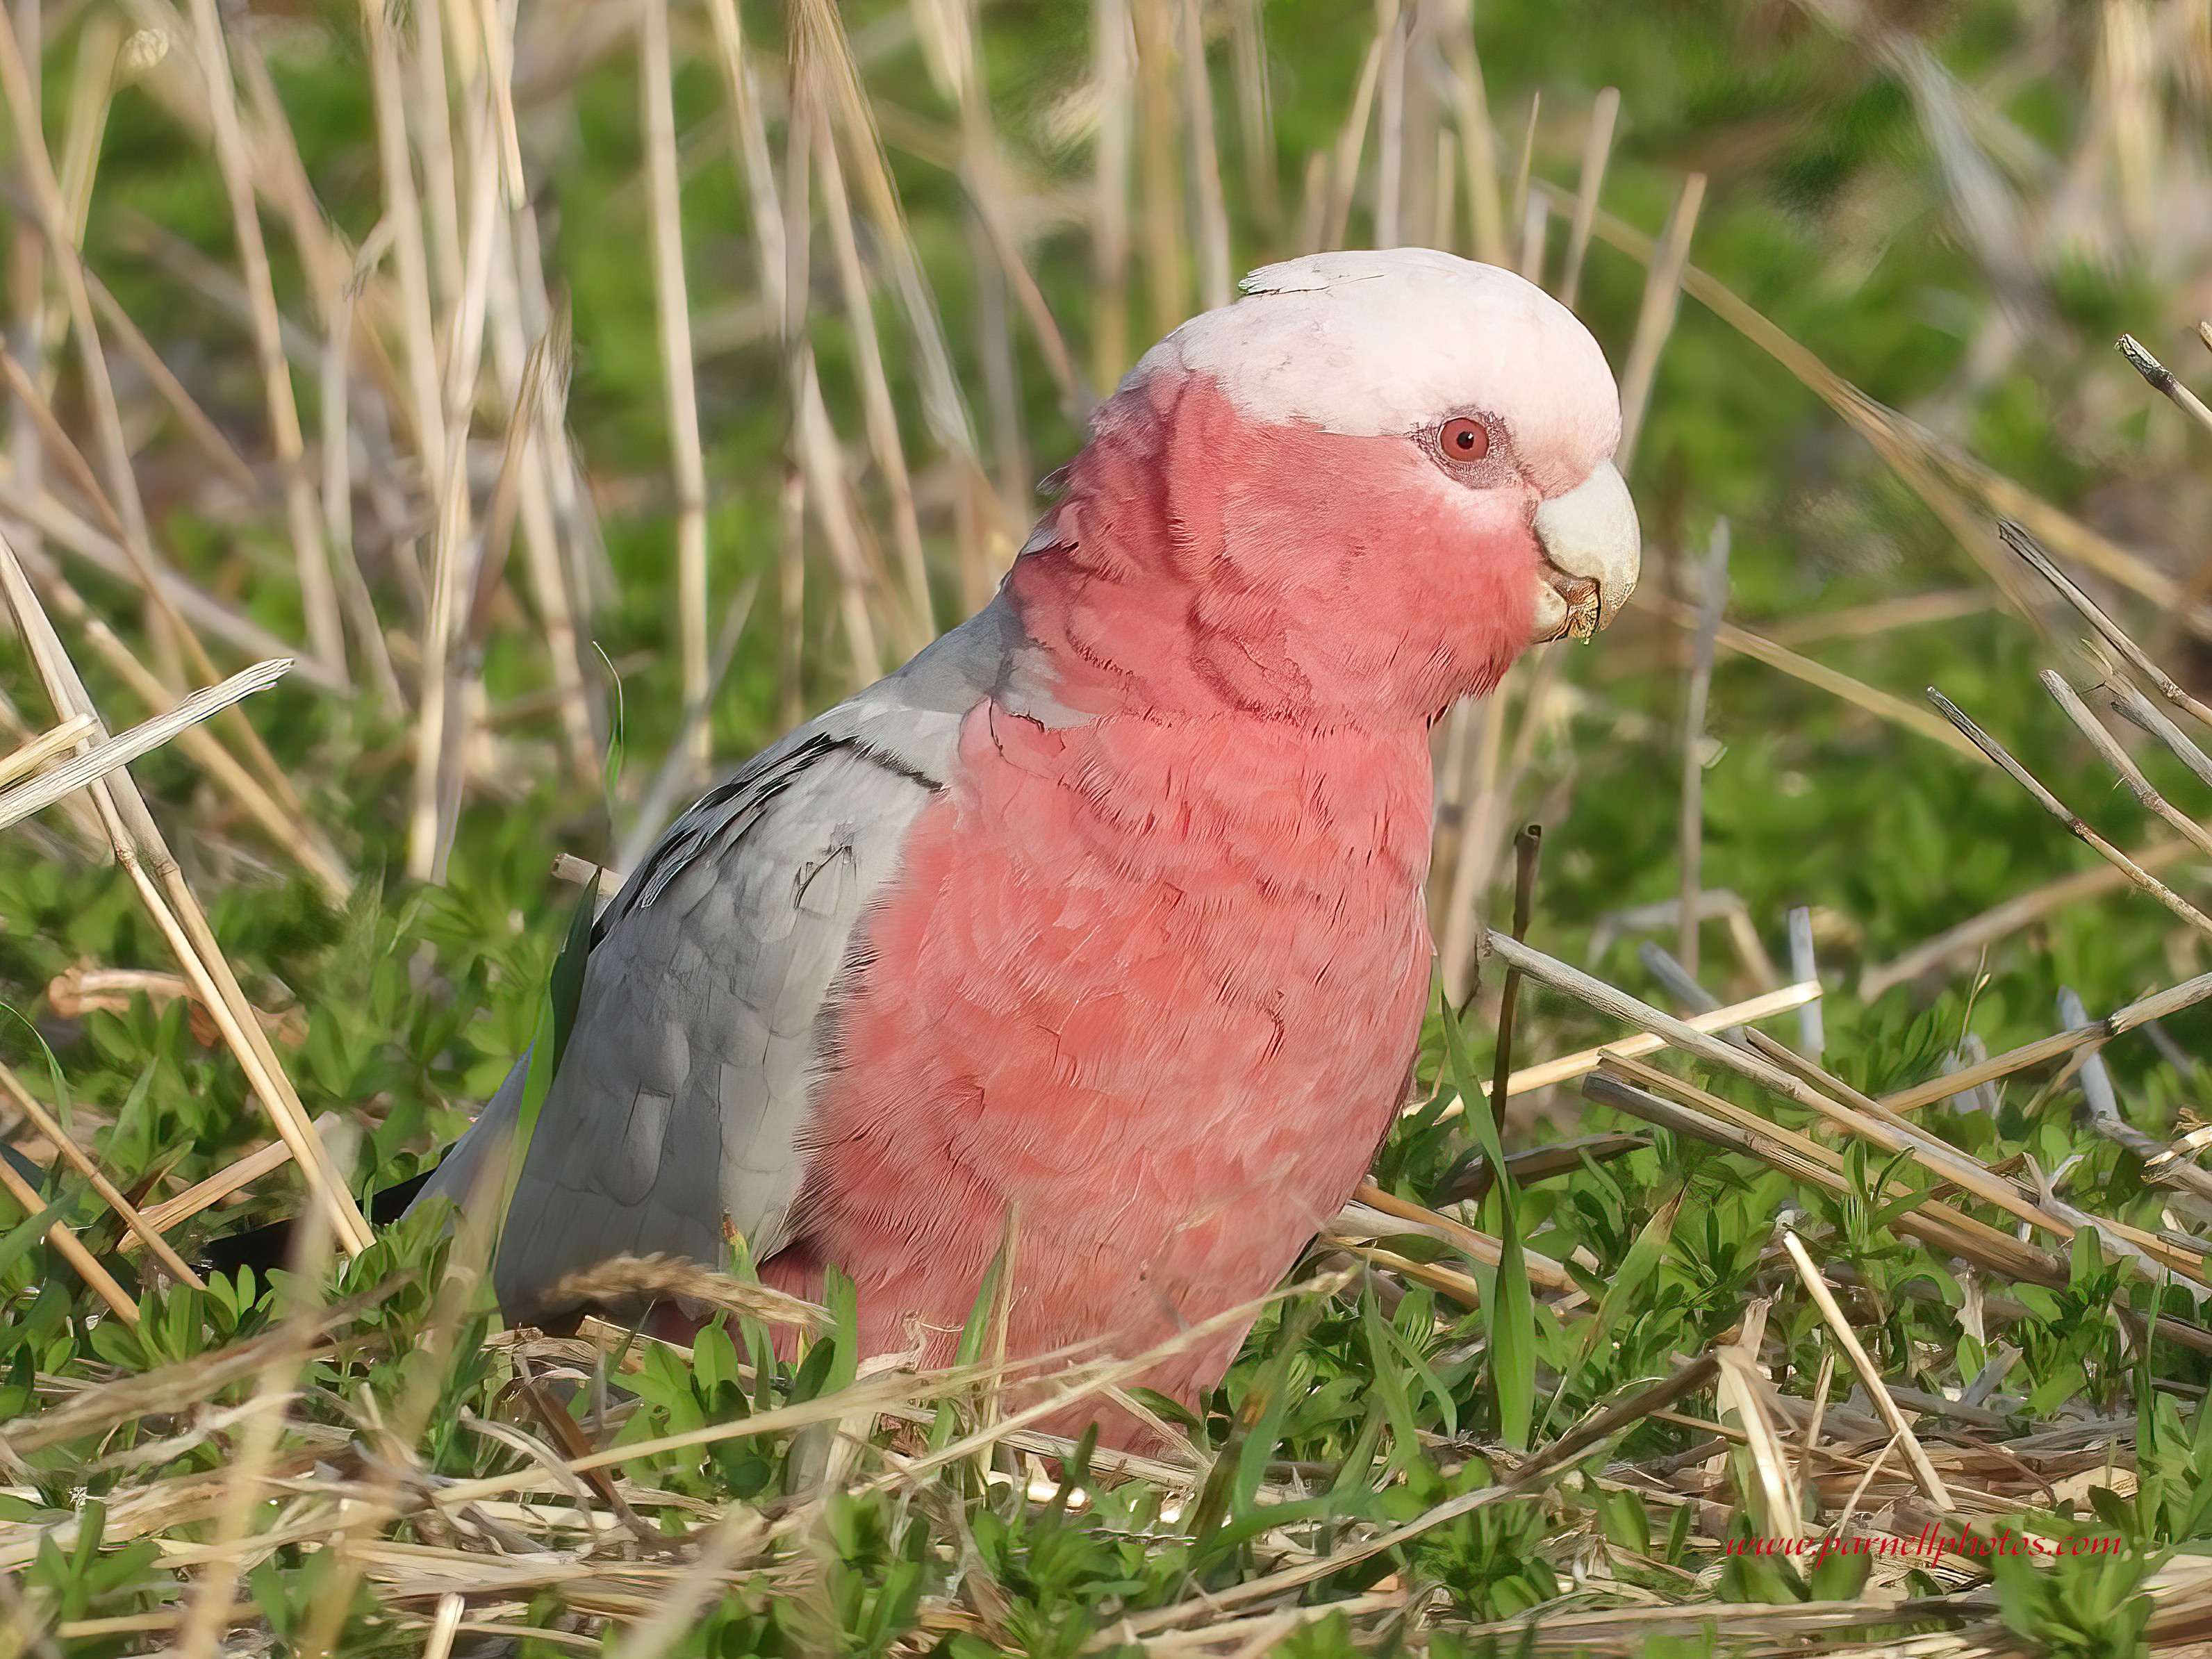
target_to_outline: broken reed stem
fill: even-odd
[[[1581,169],[1559,296],[1563,305],[1572,310],[1577,301],[1582,272],[1616,128],[1621,95],[1616,87],[1601,88],[1594,103],[1581,161]]]
[[[640,61],[645,124],[648,209],[659,340],[677,492],[678,627],[684,705],[704,707],[709,674],[705,473],[697,408],[678,171],[669,34],[669,0],[642,0]],[[702,776],[711,762],[711,722],[702,720],[690,728],[690,759]]]
[[[2212,410],[2130,334],[2123,333],[2115,343],[2117,349],[2153,388],[2161,393],[2209,432],[2212,432]]]
[[[140,1323],[140,1312],[134,1300],[64,1223],[58,1219],[52,1223],[46,1232],[46,1240],[119,1321],[134,1328]],[[50,1206],[7,1158],[0,1156],[0,1186],[23,1211],[27,1219],[42,1215]]]
[[[2212,855],[2212,833],[2179,811],[2159,792],[2057,672],[2045,669],[2038,676],[2042,684],[2109,766],[2119,775],[2142,805],[2152,811],[2205,853]]]
[[[2104,838],[2060,801],[2000,744],[1932,686],[1926,694],[1957,727],[2066,828],[2132,882],[2201,933],[2212,936],[2212,921]]]
[[[1680,811],[1680,912],[1675,956],[1685,973],[1694,981],[1698,971],[1700,933],[1698,901],[1702,888],[1702,854],[1704,746],[1717,632],[1727,599],[1730,536],[1728,519],[1717,518],[1702,569],[1697,631],[1686,697]]]
[[[256,665],[218,686],[196,693],[170,708],[156,711],[155,717],[101,743],[35,778],[0,793],[0,830],[9,827],[160,746],[240,699],[274,684],[291,666],[287,659]]]
[[[243,270],[273,443],[281,475],[311,653],[343,677],[346,661],[343,635],[331,568],[322,544],[319,514],[304,464],[304,440],[282,338],[278,309],[229,63],[228,46],[215,0],[191,0],[194,46],[206,94],[213,145],[232,213],[233,228]]]
[[[2056,566],[2039,544],[2020,526],[2008,520],[1999,523],[1998,532],[2003,544],[2046,579],[2107,643],[2154,684],[2163,696],[2207,726],[2212,727],[2212,709],[2188,693],[2148,655],[2112,618]]]
[[[0,1063],[0,1088],[33,1126],[89,1183],[101,1198],[173,1278],[194,1289],[205,1288],[203,1279],[146,1221],[143,1217],[39,1100],[27,1091],[12,1068]]]
[[[1796,1234],[1785,1229],[1782,1239],[1810,1297],[1859,1376],[1884,1423],[1899,1439],[1922,1492],[1947,1514],[1955,1508],[1948,1488],[1933,1467],[1845,1317],[1841,1308]]]
[[[2212,760],[2127,678],[2116,661],[2092,642],[2084,642],[2100,676],[2100,687],[2112,701],[2115,710],[2148,734],[2157,737],[2200,781],[2212,787]]]
[[[1706,185],[1705,174],[1693,172],[1686,177],[1652,256],[1632,342],[1621,377],[1622,430],[1615,453],[1615,465],[1626,475],[1632,465],[1661,356],[1676,318],[1690,249]]]

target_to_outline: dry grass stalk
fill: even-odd
[[[353,539],[351,438],[349,428],[349,367],[357,297],[373,267],[365,257],[340,293],[325,302],[329,321],[319,377],[320,411],[321,505],[324,534],[337,577],[341,606],[351,627],[382,712],[396,720],[404,713],[404,702],[370,590],[358,561]]]
[[[1632,464],[1661,355],[1674,321],[1688,264],[1688,255],[1707,182],[1703,173],[1692,173],[1686,178],[1655,249],[1632,340],[1621,376],[1622,434],[1616,449],[1616,464],[1625,474]]]
[[[2104,838],[2057,798],[2005,750],[1961,711],[1931,687],[1928,694],[1947,717],[2047,811],[2128,879],[2155,898],[2189,925],[2212,935],[2212,921]]]
[[[319,515],[304,464],[304,439],[280,331],[278,310],[238,111],[226,40],[214,0],[191,0],[193,43],[205,87],[216,156],[229,200],[235,238],[252,311],[253,330],[277,464],[281,473],[311,653],[343,674],[346,654],[336,587],[322,543]]]
[[[1180,3],[1182,88],[1196,223],[1200,304],[1203,310],[1226,305],[1233,296],[1230,230],[1224,196],[1213,111],[1212,89],[1208,72],[1200,5],[1194,0]],[[1378,232],[1378,246],[1389,246]],[[1402,46],[1399,66],[1402,79]]]
[[[1675,955],[1686,974],[1694,981],[1698,970],[1700,922],[1698,900],[1702,892],[1703,782],[1707,707],[1711,681],[1716,635],[1728,597],[1729,529],[1727,519],[1717,520],[1701,576],[1697,628],[1685,706],[1680,817],[1680,908]]]
[[[1916,1109],[1980,1085],[2069,1055],[2191,1007],[2212,997],[2212,973],[2189,980],[2121,1007],[2102,1019],[2071,1030],[2039,1039],[1923,1084],[1881,1097],[1887,1110],[1899,1113]]]
[[[1959,753],[1979,760],[1986,759],[1982,751],[1948,723],[1919,707],[1788,649],[1767,638],[1723,620],[1716,627],[1715,641],[1722,648],[1753,659],[1890,722],[1942,744]],[[1702,625],[1698,611],[1676,601],[1667,605],[1667,614],[1678,626],[1693,629]]]
[[[1580,1458],[1586,1451],[1638,1421],[1711,1385],[1719,1363],[1709,1353],[1681,1365],[1670,1377],[1597,1412],[1525,1462],[1511,1479],[1449,1498],[1408,1522],[1309,1562],[1254,1578],[1224,1589],[1125,1619],[1113,1631],[1117,1640],[1141,1638],[1200,1616],[1213,1618],[1227,1608],[1268,1600],[1410,1541],[1444,1522],[1516,1496],[1548,1473]]]
[[[2069,906],[2117,893],[2130,886],[2130,878],[2117,866],[2102,865],[2038,885],[1938,934],[1887,963],[1871,965],[1861,974],[1860,999],[1869,1003],[1896,986],[1911,982],[1948,964],[1971,963],[1977,951]],[[2155,873],[2195,854],[2194,844],[2187,841],[2172,840],[2136,848],[2127,856],[2138,867]]]
[[[1723,1414],[1732,1410],[1737,1418],[1753,1468],[1764,1508],[1763,1532],[1794,1541],[1802,1536],[1802,1502],[1790,1462],[1768,1405],[1770,1385],[1756,1368],[1755,1353],[1765,1304],[1754,1303],[1737,1341],[1721,1345],[1713,1351],[1719,1367],[1716,1381],[1716,1400]]]
[[[688,285],[685,279],[672,82],[668,0],[645,0],[641,9],[640,70],[644,116],[648,212],[660,349],[677,491],[678,626],[683,696],[686,705],[705,707],[708,674],[708,551],[705,471],[697,409]],[[703,775],[711,761],[711,724],[702,720],[691,728],[691,756],[696,775]]]
[[[261,485],[248,464],[168,367],[95,274],[88,269],[83,273],[90,296],[110,337],[116,340],[144,374],[203,453],[249,500],[258,496]]]
[[[444,447],[432,548],[430,599],[423,635],[407,871],[416,879],[442,884],[458,813],[457,766],[447,758],[466,742],[468,674],[456,659],[465,591],[470,586],[471,509],[465,456],[484,342],[497,202],[497,169],[485,163],[492,118],[488,100],[466,127],[479,162],[471,175],[466,255],[456,306],[445,339],[440,440]]]
[[[1152,333],[1163,333],[1188,315],[1180,159],[1181,101],[1176,92],[1174,31],[1168,13],[1173,0],[1130,0],[1138,122],[1138,196]]]
[[[860,87],[848,41],[835,8],[825,0],[796,0],[794,20],[801,48],[817,75],[846,147],[842,153],[874,228],[909,329],[925,419],[938,446],[952,459],[963,498],[971,505],[995,501],[983,471],[972,422],[949,351],[933,291],[924,276],[895,189],[871,105]],[[1004,549],[1000,565],[1010,559],[1014,542],[1004,526],[988,522],[975,528],[994,546]],[[725,80],[729,79],[731,46],[724,44]],[[981,551],[970,541],[963,547],[963,558]]]
[[[1514,1071],[1508,1081],[1507,1097],[1517,1097],[1584,1076],[1614,1057],[1637,1057],[1658,1052],[1668,1045],[1662,1036],[1644,1030],[1603,1046],[1578,1051]],[[1700,1032],[1721,1032],[1803,1006],[1821,994],[1818,983],[1808,981],[1789,985],[1746,1000],[1686,1017],[1683,1024]],[[1441,1115],[1447,1119],[1464,1109],[1464,1101],[1455,1101]],[[1487,1080],[1477,1079],[1477,1087],[1486,1100],[1491,1086]],[[1408,1115],[1425,1109],[1419,1104],[1404,1109]]]
[[[550,1300],[561,1303],[641,1304],[674,1299],[700,1304],[738,1316],[818,1329],[826,1328],[830,1317],[821,1307],[758,1284],[702,1268],[694,1263],[662,1254],[642,1257],[625,1255],[568,1274],[550,1293]]]
[[[416,190],[405,113],[405,94],[397,38],[382,0],[361,0],[361,17],[378,141],[379,173],[383,190],[383,222],[392,227],[402,339],[407,370],[407,410],[432,497],[442,492],[443,427],[422,210]]]
[[[1232,75],[1238,106],[1242,157],[1249,204],[1264,234],[1273,238],[1281,229],[1281,204],[1273,112],[1264,33],[1261,0],[1234,0],[1230,9]],[[1112,378],[1101,374],[1100,386],[1112,385]],[[1110,90],[1102,78],[1102,94],[1110,98]],[[1106,142],[1103,118],[1099,143]]]
[[[212,717],[219,709],[276,683],[292,665],[286,659],[256,665],[219,685],[194,694],[172,708],[88,750],[27,782],[0,793],[0,829],[3,829],[100,779],[179,735],[186,728]]]
[[[128,1231],[143,1244],[172,1277],[194,1289],[204,1288],[204,1280],[146,1221],[143,1214],[112,1182],[41,1103],[27,1090],[12,1069],[0,1063],[0,1091],[3,1091],[34,1127],[86,1180],[123,1222]]]
[[[1540,284],[1542,273],[1542,218],[1537,218],[1537,234],[1529,235],[1531,185],[1541,103],[1540,89],[1531,92],[1528,115],[1515,171],[1512,202],[1512,228],[1521,237],[1519,270],[1528,280]]]
[[[281,1139],[267,1144],[172,1198],[142,1212],[148,1225],[157,1232],[167,1232],[292,1162],[292,1148]],[[314,1120],[312,1127],[319,1138],[332,1132],[343,1121],[334,1113],[325,1113]],[[128,1252],[134,1245],[134,1240],[125,1239],[119,1248]]]
[[[333,905],[343,908],[353,894],[354,878],[319,830],[309,823],[296,805],[289,810],[202,726],[188,721],[174,732],[177,743],[280,848],[311,876]],[[58,583],[48,585],[56,609],[82,623],[87,644],[155,715],[148,726],[171,718],[182,705],[102,620],[91,615],[81,597]],[[225,688],[220,685],[193,695],[204,697]]]
[[[1331,251],[1344,246],[1376,89],[1389,43],[1398,28],[1399,0],[1377,0],[1377,26],[1363,61],[1352,99],[1334,149],[1319,247]]]
[[[1474,35],[1473,8],[1468,0],[1453,0],[1447,9],[1449,15],[1441,30],[1456,125],[1464,150],[1475,256],[1485,263],[1504,265],[1508,258],[1504,218],[1498,189],[1498,172],[1486,95]]]
[[[1922,1168],[2018,1218],[2066,1238],[2073,1236],[2073,1224],[2036,1204],[2011,1182],[2000,1179],[1972,1158],[1907,1126],[1875,1102],[1874,1114],[1835,1099],[1767,1058],[1735,1048],[1493,929],[1489,935],[1490,947],[1512,967],[1614,1017],[1668,1038],[1672,1045],[1747,1078],[1778,1096],[1806,1108],[1895,1155],[1907,1154]],[[2191,1270],[2178,1260],[2177,1269]]]
[[[1097,291],[1093,306],[1091,377],[1099,387],[1114,386],[1128,363],[1128,265],[1130,248],[1129,194],[1136,56],[1128,0],[1099,0],[1091,7],[1093,72],[1100,100],[1099,124],[1094,149],[1091,211],[1092,267]],[[1253,12],[1255,31],[1258,0],[1245,0],[1239,10]],[[1256,166],[1247,127],[1247,168]],[[1272,174],[1272,149],[1267,155],[1267,168]]]
[[[1808,1292],[1856,1370],[1882,1418],[1899,1439],[1923,1493],[1942,1510],[1950,1511],[1954,1506],[1948,1490],[1932,1466],[1827,1285],[1796,1232],[1784,1229],[1782,1239]]]
[[[2078,1079],[2092,1127],[2100,1135],[2124,1147],[2143,1164],[2147,1182],[2187,1190],[2201,1198],[2212,1199],[2212,1173],[2191,1163],[2187,1147],[2164,1144],[2135,1128],[2122,1116],[2114,1085],[2099,1049],[2083,1050]],[[2071,1029],[2088,1024],[2085,1007],[2071,988],[2062,988],[2058,1000],[2058,1016]]]
[[[865,419],[871,452],[890,498],[893,537],[906,589],[902,629],[910,653],[935,634],[933,608],[912,487],[866,278],[854,233],[851,208],[832,133],[824,125],[816,131],[816,167],[823,198],[824,216],[858,362]]]
[[[137,1304],[66,1225],[58,1219],[47,1228],[45,1237],[78,1276],[124,1324],[135,1328],[141,1322]],[[47,1212],[49,1206],[8,1158],[0,1156],[0,1185],[29,1220]]]
[[[1449,1243],[1467,1255],[1495,1268],[1503,1256],[1501,1242],[1447,1215],[1396,1196],[1367,1181],[1355,1188],[1354,1200],[1389,1217],[1412,1223]],[[1565,1293],[1577,1291],[1577,1284],[1561,1265],[1537,1253],[1528,1252],[1532,1279],[1544,1288]]]
[[[313,1136],[302,1108],[164,840],[124,768],[91,784],[90,792],[121,864],[244,1070],[255,1094],[301,1164],[316,1204],[331,1211],[332,1232],[350,1255],[368,1247],[369,1230],[327,1152]],[[58,714],[97,714],[8,542],[0,538],[0,586]]]
[[[1793,648],[1830,639],[1862,637],[1887,633],[1899,628],[1949,622],[1988,612],[1997,604],[1997,596],[1984,587],[1916,592],[1836,611],[1778,617],[1759,624],[1760,633],[1775,645]]]
[[[324,1279],[330,1245],[325,1212],[311,1209],[299,1233],[285,1298],[289,1305],[256,1378],[247,1422],[231,1461],[214,1530],[207,1570],[201,1577],[175,1642],[180,1659],[211,1659],[221,1629],[231,1614],[232,1599],[243,1564],[237,1547],[248,1534],[253,1509],[262,1498],[261,1482],[275,1457],[294,1389],[320,1328]]]
[[[1571,310],[1577,303],[1583,269],[1617,124],[1621,95],[1616,87],[1601,88],[1594,103],[1582,155],[1580,173],[1559,297]]]
[[[80,714],[37,735],[0,758],[0,786],[40,770],[58,754],[76,749],[81,742],[97,738],[99,729],[97,721]]]
[[[1380,71],[1372,245],[1379,249],[1401,246],[1405,190],[1407,28],[1413,17],[1401,5],[1388,38]]]

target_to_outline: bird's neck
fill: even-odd
[[[1489,689],[1515,657],[1527,629],[1483,591],[1468,592],[1464,572],[1483,562],[1443,528],[1393,505],[1419,498],[1395,483],[1406,470],[1430,465],[1401,441],[1253,424],[1209,380],[1187,378],[1127,386],[1103,411],[1091,443],[1066,471],[1065,496],[1042,522],[1006,579],[1005,592],[1052,677],[1055,700],[1079,715],[1135,714],[1163,721],[1237,714],[1314,729],[1418,730],[1457,696]]]

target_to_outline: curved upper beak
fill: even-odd
[[[1633,592],[1640,568],[1640,533],[1635,508],[1624,479],[1610,461],[1601,462],[1586,480],[1571,491],[1541,502],[1534,514],[1534,528],[1542,552],[1533,639],[1540,642],[1572,633],[1585,641],[1612,620]]]

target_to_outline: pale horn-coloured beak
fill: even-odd
[[[1541,502],[1534,514],[1534,528],[1541,550],[1533,640],[1540,643],[1571,633],[1585,641],[1612,620],[1633,592],[1640,568],[1640,535],[1636,510],[1624,479],[1610,461],[1601,462],[1586,480],[1571,491]]]

